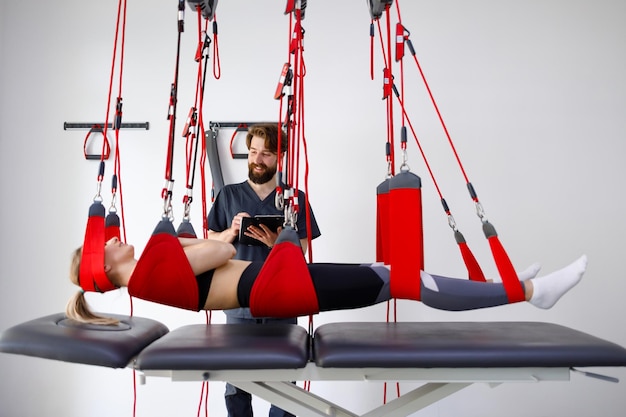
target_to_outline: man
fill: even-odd
[[[255,245],[247,245],[239,243],[239,235],[243,218],[259,215],[282,215],[283,211],[275,208],[278,158],[284,158],[287,147],[287,135],[274,124],[258,124],[250,127],[246,137],[246,144],[248,148],[248,180],[241,183],[225,185],[217,196],[208,216],[209,238],[233,243],[237,250],[236,259],[255,261],[265,261],[279,234],[264,225],[248,227],[247,234],[262,243]],[[227,383],[225,395],[226,406],[229,417],[253,417],[251,395]],[[303,252],[307,252],[307,218],[310,214],[311,238],[315,239],[321,235],[312,210],[306,213],[304,192],[298,191],[299,212],[296,225]],[[261,319],[253,318],[249,309],[234,309],[225,311],[228,323],[245,323],[262,324],[270,322],[280,322],[297,324],[297,319]],[[269,417],[289,417],[293,415],[273,405],[269,412]],[[278,139],[281,134],[281,149],[278,155]]]

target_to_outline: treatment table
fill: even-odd
[[[66,319],[62,312],[13,326],[0,334],[0,352],[113,368],[129,367],[139,371],[143,382],[152,377],[167,377],[174,381],[226,381],[299,416],[355,416],[358,415],[287,381],[403,381],[424,382],[419,387],[369,412],[363,416],[407,416],[474,383],[568,381],[573,368],[626,366],[626,349],[614,343],[561,325],[539,322],[345,322],[322,324],[310,335],[303,327],[287,324],[271,324],[260,326],[241,324],[193,324],[170,330],[160,322],[145,318],[112,315],[121,321],[117,327],[76,324]],[[585,371],[587,375],[616,382],[613,378]]]

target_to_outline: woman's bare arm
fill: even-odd
[[[235,255],[236,251],[232,244],[216,240],[208,239],[178,238],[183,247],[193,271],[196,275],[226,264]]]

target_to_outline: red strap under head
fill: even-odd
[[[116,238],[121,239],[120,224],[120,220],[118,215],[114,212],[109,212],[106,217],[105,222],[105,243],[112,238]]]
[[[105,223],[105,210],[103,205],[99,202],[94,202],[90,207],[88,220],[86,228],[79,274],[79,284],[84,291],[93,292],[104,292],[112,290],[117,288],[110,281],[106,275],[104,269]]]

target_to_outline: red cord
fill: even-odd
[[[219,79],[221,76],[221,68],[219,52],[218,34],[217,25],[217,14],[214,14],[213,31],[214,35],[213,50],[214,61],[213,59],[213,72],[215,79]]]
[[[133,416],[136,416],[137,396],[137,388],[136,375],[136,371],[134,368],[132,372],[133,380]]]
[[[395,175],[395,156],[393,130],[393,121],[389,113],[389,106],[387,102],[387,111],[386,115],[387,127],[387,148],[388,152],[386,155],[386,159],[389,166],[389,175]],[[383,70],[383,76],[387,78],[387,82],[391,84],[391,74],[389,69],[387,66],[387,59],[385,58],[387,54],[385,49],[384,40],[380,23],[380,19],[376,19],[377,25],[383,59],[385,66]],[[383,96],[388,95],[388,87],[383,84]],[[385,80],[383,80],[384,84]]]
[[[373,18],[370,24],[370,76],[371,80],[374,80],[374,39]]]
[[[114,42],[113,55],[112,59],[108,93],[106,112],[105,121],[103,129],[103,134],[106,138],[109,118],[111,99],[113,86],[115,67],[117,52],[118,37],[119,35],[120,21],[122,6],[122,2],[126,0],[119,0],[118,5],[117,19],[115,35]],[[103,154],[104,152],[104,143],[103,145]]]

